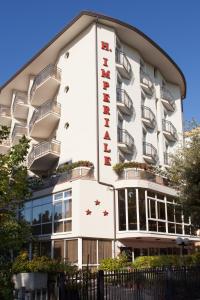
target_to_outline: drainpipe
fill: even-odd
[[[113,216],[114,230],[114,234],[113,238],[114,242],[114,257],[116,257],[116,252],[115,248],[116,246],[116,205],[115,201],[116,201],[115,193],[115,189],[114,185],[103,182],[100,181],[100,170],[99,151],[99,89],[98,76],[99,72],[98,63],[98,17],[96,17],[95,26],[95,33],[96,53],[96,126],[97,130],[96,130],[97,150],[97,182],[100,184],[111,188],[113,192],[113,207],[114,211]]]

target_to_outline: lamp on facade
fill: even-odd
[[[189,244],[189,240],[190,239],[186,238],[177,237],[176,242],[176,243],[179,247],[180,245],[182,250],[182,256],[184,253],[184,247],[188,245]]]

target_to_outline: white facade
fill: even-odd
[[[176,251],[175,238],[179,235],[190,237],[191,242],[197,240],[191,233],[190,219],[175,217],[175,191],[165,185],[162,179],[139,169],[127,169],[119,176],[112,170],[116,163],[132,161],[156,165],[168,165],[168,155],[183,144],[182,107],[182,100],[185,96],[185,79],[178,67],[158,46],[142,33],[131,26],[105,16],[83,12],[36,56],[3,86],[0,95],[0,122],[11,127],[10,145],[15,145],[23,133],[32,141],[27,163],[31,175],[51,176],[47,181],[46,186],[41,186],[33,195],[33,199],[25,204],[24,216],[32,224],[42,246],[47,251],[51,242],[51,255],[63,257],[83,266],[88,262],[92,265],[97,265],[102,258],[110,255],[114,256],[124,249],[132,252],[132,257],[143,254],[168,253]],[[89,161],[95,166],[89,170],[84,167],[79,167],[67,175],[51,175],[57,168],[80,160]],[[7,153],[9,146],[0,144],[0,153]],[[170,210],[173,205],[174,221],[170,219]],[[143,199],[145,207],[143,217],[141,211]],[[151,206],[155,206],[155,216],[152,215]],[[118,199],[120,193],[124,194],[124,199]],[[145,225],[140,222],[144,216]],[[159,215],[163,208],[164,216]]]

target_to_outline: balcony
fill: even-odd
[[[148,127],[152,129],[155,128],[156,122],[155,116],[151,109],[145,106],[142,106],[142,120],[144,124]]]
[[[145,170],[141,170],[137,168],[126,168],[128,169],[124,169],[122,173],[120,174],[118,179],[121,180],[144,180],[159,184],[165,186],[169,186],[169,181],[165,178]]]
[[[150,96],[152,96],[154,92],[154,88],[153,81],[149,75],[147,73],[142,70],[140,70],[140,84],[144,92]]]
[[[59,157],[60,153],[60,142],[56,141],[57,140],[53,140],[51,141],[45,141],[35,145],[33,145],[32,149],[29,155],[28,156],[28,168],[32,170],[33,171],[38,171],[43,172],[41,171],[46,171],[52,168],[57,161]]]
[[[166,87],[162,87],[161,92],[161,100],[165,108],[169,111],[174,112],[175,110],[175,102],[173,97],[171,93]]]
[[[143,142],[143,157],[146,162],[151,163],[155,163],[157,160],[157,151],[156,149],[151,143]]]
[[[13,103],[13,116],[18,119],[27,119],[28,113],[29,108],[27,102],[27,95],[28,94],[17,91],[14,98]]]
[[[25,125],[15,124],[13,128],[12,133],[11,140],[12,138],[12,145],[16,145],[19,141],[25,134],[26,137],[27,133],[27,127]]]
[[[30,96],[31,104],[34,106],[40,106],[48,99],[53,99],[57,91],[60,84],[61,74],[61,70],[54,65],[50,64],[38,74],[35,78],[31,89]]]
[[[123,78],[128,79],[130,79],[132,74],[132,71],[130,63],[125,54],[125,53],[116,48],[115,55],[116,53],[116,65],[117,69]]]
[[[3,155],[7,153],[11,146],[10,140],[8,139],[4,140],[2,140],[0,144],[0,154],[4,154]]]
[[[116,92],[117,98],[117,105],[120,111],[125,114],[127,115],[131,115],[133,112],[133,105],[132,101],[130,97],[125,90],[117,88]]]
[[[120,150],[127,154],[132,154],[134,149],[134,141],[133,137],[129,134],[127,130],[122,129],[118,129],[118,146]]]
[[[164,119],[162,121],[162,125],[163,133],[168,140],[174,142],[177,140],[177,131],[175,127],[171,122]]]
[[[6,106],[2,105],[0,105],[0,124],[4,126],[10,126],[11,124],[11,115],[10,108]]]
[[[32,118],[31,118],[29,126],[29,132],[30,136],[36,138],[47,139],[55,129],[59,121],[60,117],[61,108],[59,102],[58,104],[55,100],[51,100],[46,102],[33,112]]]

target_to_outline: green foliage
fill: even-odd
[[[141,256],[136,258],[134,262],[127,262],[127,260],[126,256],[120,256],[116,258],[111,258],[103,259],[99,267],[100,270],[109,271],[118,271],[128,267],[129,268],[143,269],[170,266],[181,266],[185,265],[186,266],[195,265],[200,265],[200,254],[198,251],[197,253],[190,255],[186,255],[182,256],[178,255],[173,255],[151,256]]]
[[[12,256],[30,239],[31,235],[30,227],[28,226],[26,222],[18,220],[17,211],[17,207],[21,204],[24,199],[30,195],[29,193],[27,169],[24,163],[29,147],[29,142],[24,135],[17,145],[13,146],[7,154],[0,154],[0,299],[5,300],[12,299],[12,289],[11,274],[10,261],[12,260]],[[0,126],[0,143],[8,138],[9,134],[9,128],[4,126]]]
[[[117,164],[113,166],[113,170],[118,174],[120,174],[124,169],[131,168],[137,168],[151,172],[154,170],[154,167],[145,163],[140,163],[133,161],[132,162],[118,163]]]
[[[183,208],[187,213],[191,215],[192,223],[196,229],[200,229],[200,133],[198,129],[194,130],[194,129],[190,132],[188,141],[183,149],[179,150],[172,156],[171,160],[171,164],[167,171],[167,175],[169,179],[173,184],[174,188],[176,188],[178,192],[180,202],[183,206]]]
[[[80,161],[79,161],[72,163],[61,166],[57,169],[56,173],[61,173],[72,170],[73,169],[79,167],[86,167],[93,168],[93,163],[89,161],[86,161],[82,160]]]
[[[154,256],[143,256],[137,257],[133,263],[132,262],[132,267],[135,268],[139,269],[152,268],[168,266],[184,266],[182,265],[188,266],[196,264],[200,265],[200,253],[196,253],[196,254],[180,256],[176,255],[172,255]]]
[[[15,260],[12,266],[12,271],[13,273],[34,272],[41,272],[50,273],[65,272],[70,274],[74,274],[77,270],[77,267],[72,265],[68,263],[63,263],[57,260],[49,258],[45,256],[37,257],[35,257],[31,260],[28,259],[28,253],[26,252],[21,252],[20,254]]]
[[[127,257],[125,255],[121,255],[115,258],[107,258],[102,260],[99,267],[100,270],[109,271],[117,271],[122,269],[128,266],[128,264]]]
[[[0,299],[3,300],[9,300],[13,299],[13,284],[11,279],[12,277],[11,268],[10,264],[6,264],[8,265],[1,266],[0,271]]]

